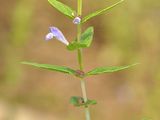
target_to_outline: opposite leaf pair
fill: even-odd
[[[97,101],[95,100],[90,100],[88,99],[86,103],[84,100],[84,98],[77,96],[72,96],[70,99],[70,103],[75,106],[78,107],[88,107],[89,105],[93,105],[97,104]]]
[[[89,76],[94,75],[105,73],[110,73],[119,71],[129,68],[138,64],[138,63],[133,64],[125,66],[120,66],[104,67],[99,67],[94,69],[90,71],[85,73],[85,72],[82,71],[83,75],[81,74],[80,74],[79,70],[75,70],[68,67],[54,65],[46,64],[42,64],[30,62],[22,62],[22,64],[30,65],[35,67],[49,70],[54,71],[65,73],[73,75],[77,77],[82,78]]]
[[[57,0],[48,0],[48,1],[52,6],[65,15],[72,19],[74,19],[77,15],[78,14],[74,11],[76,10],[74,10],[70,7],[64,4]],[[82,23],[84,23],[90,19],[94,17],[105,13],[109,10],[116,6],[124,1],[125,0],[121,0],[116,3],[110,6],[103,9],[98,10],[92,13],[91,13],[83,18],[81,22]]]

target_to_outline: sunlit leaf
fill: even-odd
[[[82,35],[80,41],[81,46],[84,47],[90,47],[91,44],[93,39],[94,29],[93,27],[89,27]]]
[[[121,0],[116,3],[110,6],[100,10],[98,10],[86,16],[82,19],[82,23],[86,22],[87,21],[92,18],[105,13],[109,10],[116,6],[124,1],[125,0]]]
[[[35,67],[49,70],[54,71],[60,72],[64,73],[71,74],[75,75],[76,71],[70,68],[61,66],[46,64],[42,64],[30,62],[22,62],[22,64],[30,65]]]
[[[48,0],[48,1],[52,6],[65,15],[71,18],[74,18],[75,11],[73,9],[66,5],[57,0]]]
[[[81,38],[79,42],[76,40],[75,40],[67,46],[67,49],[70,50],[75,50],[81,48],[85,48],[90,47],[91,44],[93,39],[94,29],[93,27],[89,27],[81,36]]]
[[[119,66],[105,67],[99,67],[92,70],[85,74],[88,75],[95,75],[105,73],[110,73],[119,71],[129,68],[138,64],[139,63],[135,63],[135,64],[125,66],[121,66],[117,67]]]

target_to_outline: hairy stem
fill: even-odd
[[[86,89],[85,80],[83,79],[81,79],[81,85],[82,93],[84,101],[85,102],[87,102],[87,98]],[[83,66],[82,55],[82,50],[80,49],[79,48],[77,52],[78,56],[78,61],[80,70],[84,71],[83,70]],[[78,12],[78,16],[80,16],[81,18],[82,12],[82,0],[78,0],[78,6],[77,10]],[[81,25],[80,23],[77,27],[77,40],[79,43],[81,36]],[[85,107],[85,110],[86,120],[90,120],[90,112],[88,107]]]

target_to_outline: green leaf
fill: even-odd
[[[73,105],[78,107],[83,105],[84,103],[84,99],[82,97],[76,96],[72,96],[70,99],[70,103]]]
[[[66,5],[62,3],[57,0],[48,0],[48,1],[52,6],[65,15],[71,18],[74,18],[75,11],[73,9]]]
[[[82,19],[82,23],[83,23],[87,21],[92,18],[105,13],[109,10],[123,2],[125,0],[121,0],[116,3],[110,6],[100,10],[98,10],[86,16]]]
[[[81,48],[85,48],[90,47],[91,44],[93,39],[94,29],[93,27],[88,27],[90,28],[86,28],[88,29],[82,34],[79,42],[76,40],[75,40],[67,46],[67,49],[70,50],[75,50]]]
[[[95,100],[88,100],[86,104],[88,106],[89,105],[93,105],[97,104],[97,101]]]
[[[82,35],[80,41],[81,46],[84,47],[90,47],[91,44],[93,39],[94,29],[93,27],[89,27]]]
[[[72,96],[70,99],[70,103],[75,106],[78,107],[82,106],[87,107],[90,105],[94,105],[98,103],[97,102],[96,100],[89,100],[88,98],[87,102],[84,102],[84,99],[82,97],[76,96]]]
[[[76,50],[82,47],[80,43],[79,43],[75,40],[70,43],[69,44],[67,47],[67,49],[71,51]]]
[[[20,62],[23,64],[30,65],[35,67],[49,70],[54,71],[56,71],[64,73],[71,74],[75,75],[76,71],[70,68],[61,66],[46,64],[41,64],[30,62]]]
[[[88,75],[95,75],[105,73],[110,73],[119,71],[129,68],[138,64],[139,63],[137,63],[130,65],[126,66],[122,66],[116,67],[118,66],[108,67],[102,67],[96,68],[92,70],[85,74]]]

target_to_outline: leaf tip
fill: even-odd
[[[28,62],[24,61],[19,62],[22,64],[26,64]]]
[[[137,63],[139,62],[133,64],[130,66],[133,66],[141,64],[142,63]]]
[[[26,65],[31,65],[31,62],[23,61],[19,63]]]
[[[94,27],[92,26],[90,27],[92,31],[94,31]]]

